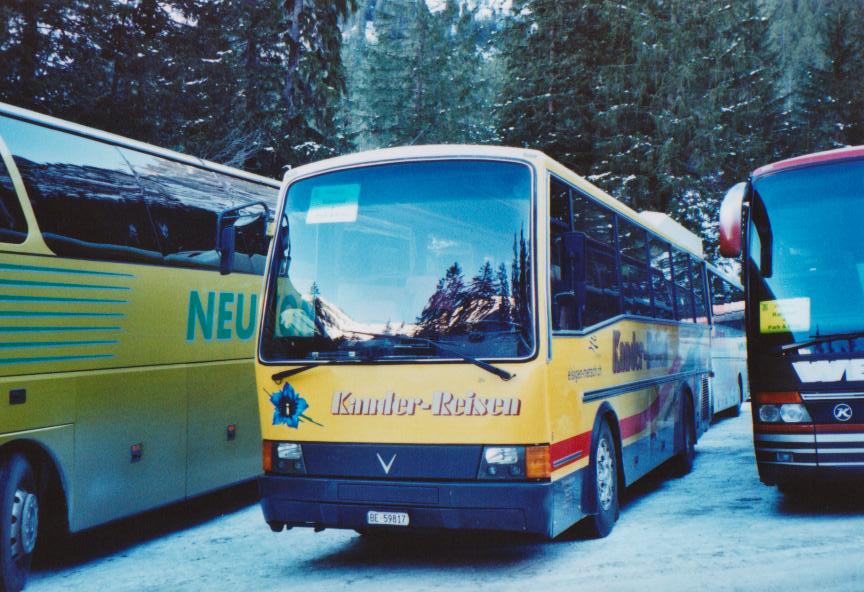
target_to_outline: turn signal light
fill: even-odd
[[[803,403],[799,392],[791,391],[786,392],[757,392],[753,394],[753,402],[758,405],[761,404],[773,404],[796,403]]]
[[[273,442],[268,440],[263,440],[262,453],[262,461],[263,471],[266,473],[272,472],[273,466]]]
[[[545,479],[551,477],[551,467],[549,445],[543,445],[541,446],[530,446],[526,447],[525,461],[526,463],[526,477],[529,479]]]

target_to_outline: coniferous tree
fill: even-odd
[[[801,94],[801,107],[795,114],[797,152],[807,152],[864,143],[864,95],[861,91],[861,82],[864,78],[864,27],[861,20],[861,11],[864,7],[860,1],[842,1],[825,6],[821,38],[824,62],[812,66],[806,73]]]

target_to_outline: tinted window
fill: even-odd
[[[653,314],[652,310],[647,245],[647,234],[644,229],[635,225],[623,218],[618,218],[619,241],[621,256],[621,269],[624,312],[642,316],[649,316]]]
[[[677,249],[673,249],[673,261],[675,280],[675,294],[677,301],[677,316],[678,320],[694,321],[690,273],[690,257],[685,253]]]
[[[693,287],[693,295],[696,312],[696,321],[699,323],[707,323],[707,310],[704,279],[703,275],[705,264],[691,259],[691,271]]]
[[[258,184],[228,176],[223,176],[222,181],[227,185],[231,196],[236,198],[242,203],[253,203],[257,201],[266,203],[269,209],[270,217],[274,214],[278,192],[276,188]],[[266,227],[269,223],[269,219],[258,218],[262,224],[237,225],[237,243],[236,247],[237,253],[252,257],[257,256],[266,258],[269,242],[266,233]],[[249,210],[257,215],[262,210],[254,208]],[[264,264],[263,259],[255,265],[256,267]]]
[[[216,250],[217,220],[221,211],[243,204],[246,200],[235,197],[221,176],[202,168],[131,150],[123,149],[124,154],[139,177],[145,193],[159,242],[167,264],[188,267],[215,269],[219,268],[219,254]],[[235,260],[235,271],[243,273],[263,273],[263,263],[248,257],[238,256]],[[238,235],[238,245],[245,250],[260,251],[267,249],[259,245],[247,247],[252,242]]]
[[[743,291],[720,276],[713,272],[709,272],[711,287],[711,302],[714,324],[744,331],[744,312],[745,308]]]
[[[572,194],[573,214],[573,230],[584,233],[589,238],[611,246],[614,242],[613,223],[613,215],[612,211],[581,193],[577,190],[573,190]]]
[[[575,278],[577,274],[577,265],[581,268],[582,262],[574,259],[572,250],[567,248],[568,236],[572,226],[572,218],[570,214],[570,187],[552,177],[550,184],[550,258],[550,278],[553,330],[574,330],[580,328],[577,295],[575,289]]]
[[[672,288],[670,264],[669,245],[652,237],[650,245],[651,279],[655,316],[666,319],[674,319],[674,314],[672,295]]]
[[[612,211],[559,180],[552,177],[550,185],[551,271],[553,329],[564,330],[575,330],[596,324],[621,313],[621,296],[615,238],[614,217]],[[572,206],[572,215],[567,215]]]
[[[140,188],[133,174],[117,148],[108,144],[8,118],[0,118],[0,132],[9,146],[22,177],[38,223],[46,243],[55,253],[61,256],[140,261],[160,261],[160,256]]]
[[[26,239],[27,231],[27,224],[16,192],[4,162],[0,158],[0,242],[13,243],[22,243]]]

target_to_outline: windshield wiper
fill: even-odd
[[[368,336],[379,339],[392,339],[404,342],[415,342],[424,343],[434,348],[440,352],[454,356],[470,363],[497,376],[506,382],[510,380],[516,375],[512,373],[488,363],[448,347],[438,342],[427,338],[400,334],[393,335],[373,333],[357,331],[347,331],[345,332]]]
[[[855,331],[857,332],[831,334],[820,336],[812,336],[812,339],[800,342],[783,345],[779,347],[780,353],[785,354],[792,351],[796,351],[802,348],[827,342],[841,340],[850,340],[864,337],[864,331]]]
[[[318,366],[333,364],[330,360],[323,362],[311,363],[275,373],[271,377],[273,381],[277,383],[286,378]]]

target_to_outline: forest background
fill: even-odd
[[[864,143],[864,0],[335,0],[0,0],[0,101],[278,178],[286,167],[357,150],[409,144],[450,143],[503,144],[541,149],[632,207],[666,212],[705,237],[712,257],[716,254],[716,211],[723,192],[762,163],[811,151]]]

